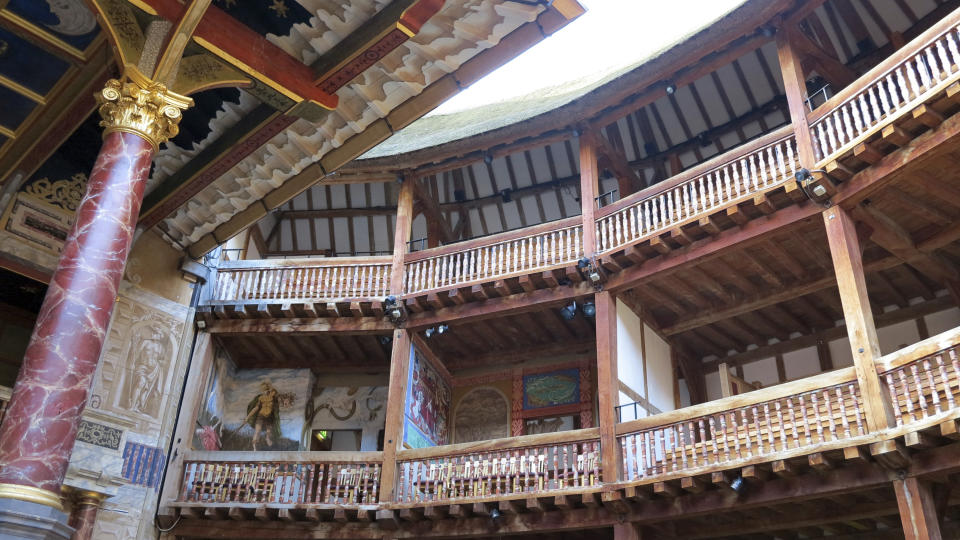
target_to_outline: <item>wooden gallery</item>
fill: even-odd
[[[960,0],[746,0],[630,63],[519,97],[425,117],[428,112],[531,47],[572,30],[589,12],[576,0],[0,0],[0,537],[14,539],[498,539],[939,539],[960,535],[960,171]]]

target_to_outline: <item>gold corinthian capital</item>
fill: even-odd
[[[105,128],[104,135],[117,131],[136,134],[150,142],[156,153],[160,144],[177,135],[179,122],[182,117],[182,111],[193,105],[192,98],[169,91],[165,85],[152,81],[134,68],[127,68],[121,80],[110,79],[102,90],[95,95],[99,105],[99,112],[102,118],[100,125]]]

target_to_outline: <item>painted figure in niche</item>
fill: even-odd
[[[218,420],[214,425],[204,425],[197,421],[198,427],[196,434],[202,445],[204,450],[211,451],[217,451],[221,449],[221,443],[220,432],[222,429],[222,421]]]
[[[264,381],[261,385],[261,393],[252,399],[248,405],[245,423],[253,427],[252,448],[255,452],[262,432],[268,447],[272,447],[275,440],[279,440],[281,435],[280,426],[280,402],[277,389],[273,387],[271,383]]]
[[[163,346],[157,339],[146,339],[141,342],[141,349],[136,361],[128,396],[127,405],[131,410],[142,413],[147,413],[146,409],[149,398],[158,390],[161,368],[161,361],[163,354]]]

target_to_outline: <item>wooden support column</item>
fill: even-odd
[[[876,368],[876,363],[881,356],[872,312],[870,307],[862,264],[862,253],[854,222],[850,215],[840,207],[834,206],[823,213],[849,340],[852,350],[868,427],[872,432],[893,426],[893,416]]]
[[[905,538],[909,540],[941,540],[942,537],[930,483],[914,477],[909,477],[902,480],[893,481]]]
[[[410,239],[413,214],[413,206],[415,183],[415,179],[411,177],[405,177],[402,182],[398,196],[397,211],[394,240],[392,268],[391,272],[390,291],[392,295],[397,296],[403,293],[404,261],[408,243]]]
[[[600,431],[601,446],[602,480],[609,483],[618,481],[618,475],[621,467],[615,432],[616,417],[615,408],[619,401],[619,388],[617,364],[617,331],[616,298],[610,291],[600,291],[595,296],[596,318],[598,395],[598,423]]]
[[[583,230],[583,252],[589,258],[597,252],[595,219],[596,207],[596,199],[599,187],[598,182],[599,175],[598,168],[597,135],[590,131],[584,130],[579,137],[580,151],[579,161],[580,167],[581,199]]]
[[[384,434],[383,464],[381,469],[380,502],[393,502],[395,498],[397,479],[397,472],[396,453],[401,447],[403,436],[403,414],[405,406],[407,375],[411,350],[411,341],[409,332],[404,329],[396,329],[393,333],[393,341]]]
[[[614,540],[642,540],[642,535],[638,526],[633,523],[628,522],[614,525]]]
[[[817,161],[815,156],[812,138],[807,120],[807,107],[805,102],[806,92],[806,85],[800,57],[798,56],[795,44],[798,39],[793,35],[798,31],[793,26],[778,28],[776,39],[779,60],[783,79],[790,117],[794,130],[800,164],[805,167],[812,168]]]

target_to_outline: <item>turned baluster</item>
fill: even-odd
[[[895,382],[891,372],[887,372],[885,376],[890,397],[893,407],[893,411],[896,421],[897,426],[902,426],[903,422],[899,398],[898,394],[895,387]]]
[[[630,439],[631,455],[633,462],[633,475],[627,475],[625,479],[635,479],[640,477],[641,473],[638,450],[637,438],[638,434],[635,433],[626,437]],[[642,448],[642,443],[639,447]]]
[[[740,438],[740,430],[735,411],[732,411],[725,414],[729,416],[730,425],[733,431],[733,436],[734,448],[737,458],[743,458],[741,447]]]
[[[787,403],[789,415],[789,421],[791,425],[792,437],[795,443],[795,447],[799,448],[801,445],[797,427],[796,412],[793,405],[793,397],[787,397]]]
[[[654,430],[656,448],[658,451],[657,461],[659,461],[659,466],[655,467],[655,471],[661,473],[667,473],[667,457],[665,441],[666,437],[665,431],[661,429]]]
[[[701,450],[703,465],[709,465],[710,463],[708,455],[706,434],[705,425],[703,418],[699,418],[698,422]]]
[[[938,368],[944,389],[944,393],[948,404],[948,408],[951,410],[955,408],[955,400],[951,390],[949,378],[943,360],[942,355],[938,354],[935,358],[937,363]]]
[[[906,409],[907,414],[910,418],[911,422],[916,421],[916,417],[914,413],[913,399],[910,393],[909,385],[906,370],[904,367],[897,370],[897,374],[900,384],[902,393],[897,395],[902,395]]]
[[[710,432],[711,436],[711,453],[713,457],[713,463],[716,464],[720,463],[720,459],[718,451],[716,426],[714,417],[711,415],[708,419]]]
[[[644,431],[642,443],[640,451],[641,456],[640,460],[644,478],[650,474],[650,470],[653,460],[650,450],[650,431]]]
[[[778,398],[774,403],[775,413],[776,415],[779,433],[780,451],[784,451],[788,448],[786,437],[784,423],[780,401]],[[777,450],[774,445],[774,450]]]
[[[811,400],[812,412],[816,420],[816,425],[817,437],[820,442],[824,442],[823,433],[823,419],[821,414],[820,414],[818,397],[816,392],[811,392],[810,395]]]
[[[682,422],[677,427],[678,432],[675,435],[676,450],[680,451],[682,469],[687,470],[687,460],[685,440],[685,428]],[[677,465],[677,461],[674,457],[673,464],[673,470],[676,470]]]
[[[748,455],[753,456],[752,439],[750,428],[750,422],[748,421],[746,408],[740,409],[742,423],[744,428],[746,443],[746,448]],[[753,424],[755,429],[757,441],[759,447],[758,451],[763,454],[763,446],[760,429],[757,423],[757,410],[755,406],[751,408],[751,410],[753,417]]]
[[[862,414],[859,394],[854,383],[849,383],[848,389],[854,401],[854,407],[856,423],[857,423],[858,434],[861,435],[865,434],[864,425],[864,420]]]
[[[928,385],[929,385],[935,412],[938,414],[942,412],[939,393],[932,369],[930,364],[929,359],[923,359],[923,368],[927,376]]]
[[[724,457],[724,461],[729,461],[730,459],[729,437],[727,431],[726,418],[725,414],[721,413],[719,414],[721,434],[723,443]]]
[[[917,388],[918,407],[924,419],[928,417],[928,407],[923,388],[923,382],[918,373],[918,362],[915,362],[910,365],[910,372],[913,376],[913,380]]]

